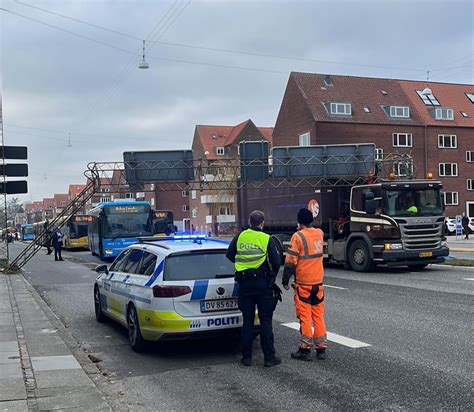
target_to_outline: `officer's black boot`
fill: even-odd
[[[316,350],[316,355],[317,359],[322,360],[326,359],[326,350],[325,348],[321,348]]]
[[[293,359],[305,361],[312,361],[311,353],[311,349],[307,348],[309,349],[302,348],[300,347],[297,352],[291,353],[291,358]]]

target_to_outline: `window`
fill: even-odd
[[[405,106],[390,106],[390,117],[397,118],[410,118],[409,107]]]
[[[123,266],[127,259],[127,258],[131,251],[131,249],[125,249],[115,260],[111,267],[110,266],[110,271],[122,271]]]
[[[440,135],[442,134],[438,135],[438,148],[450,148],[454,149],[457,148],[457,136],[455,135]]]
[[[218,137],[216,133],[212,133],[211,135],[212,139],[217,139],[217,137]]]
[[[395,163],[393,166],[393,171],[397,176],[401,177],[412,176],[414,173],[414,168],[413,163],[403,162],[398,162],[400,163]]]
[[[412,147],[412,134],[410,133],[394,133],[393,136],[393,146],[396,147]]]
[[[240,145],[241,144],[237,145],[237,153],[240,157]]]
[[[191,193],[191,197],[192,199],[196,199],[196,190],[192,190]]]
[[[351,115],[351,104],[349,103],[330,103],[330,114],[337,115]]]
[[[223,155],[225,154],[225,150],[224,147],[217,147],[216,150],[216,154],[219,155]]]
[[[371,113],[371,111],[369,107],[368,106],[364,106],[364,112],[369,113]]]
[[[61,201],[60,204],[62,206],[64,206],[66,202],[65,201]]]
[[[182,193],[182,197],[189,197],[189,191],[187,190],[183,190]]]
[[[440,163],[439,166],[439,176],[449,176],[454,177],[458,176],[458,167],[457,163]]]
[[[134,194],[132,193],[126,193],[125,196],[126,199],[132,199],[134,198]]]
[[[219,210],[219,214],[222,215],[230,215],[230,207],[226,206],[224,207],[220,207]]]
[[[426,89],[428,90],[424,94],[424,91],[418,91],[417,89],[417,93],[424,103],[425,105],[432,106],[439,106],[440,104],[438,100],[436,98],[432,93],[430,89]]]
[[[108,193],[110,192],[110,188],[106,187],[102,187],[100,190],[101,193]]]
[[[445,108],[437,108],[435,111],[435,119],[438,120],[454,120],[454,116],[453,109]]]
[[[474,151],[466,151],[466,162],[474,162]]]
[[[383,160],[383,149],[381,148],[376,148],[375,151],[375,160]]]
[[[194,208],[192,210],[192,218],[197,218],[197,210],[198,209]]]
[[[470,101],[470,102],[474,104],[474,93],[465,93],[467,97]]]
[[[143,255],[143,251],[139,249],[132,249],[129,255],[127,260],[123,266],[121,272],[128,273],[134,273],[132,274],[138,273],[139,264]]]
[[[461,115],[465,118],[469,118],[469,116],[466,112],[462,111],[460,111]]]
[[[381,94],[385,96],[388,95],[387,91],[383,90],[381,90]]]
[[[467,190],[472,191],[474,190],[474,179],[467,179]]]
[[[458,192],[445,192],[444,195],[444,201],[445,205],[458,205]]]
[[[100,197],[100,201],[99,201],[100,203],[109,202],[111,201],[111,197],[109,196],[102,196],[104,197]]]
[[[151,206],[155,206],[155,198],[151,198],[150,202]]]
[[[138,273],[145,276],[151,276],[154,272],[157,260],[157,256],[153,254],[148,252],[144,252],[142,262]]]
[[[299,135],[299,146],[310,146],[310,132],[309,132]]]
[[[185,212],[189,211],[189,205],[182,205],[182,211]]]
[[[153,184],[150,184],[150,190],[154,191],[155,189],[155,184],[151,183]]]

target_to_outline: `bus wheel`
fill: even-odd
[[[350,246],[348,256],[350,265],[353,270],[359,272],[365,272],[370,271],[373,266],[373,262],[371,261],[370,256],[369,250],[367,244],[364,240],[358,240],[354,241]]]
[[[133,351],[137,352],[141,352],[144,348],[146,343],[142,336],[140,329],[138,317],[136,309],[132,302],[129,306],[127,313],[127,319],[129,342]]]

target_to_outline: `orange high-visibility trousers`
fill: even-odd
[[[300,326],[301,338],[300,347],[306,349],[311,348],[313,343],[316,349],[322,349],[327,347],[326,328],[324,318],[324,291],[322,285],[300,285],[296,284],[294,296],[296,314],[300,322]]]

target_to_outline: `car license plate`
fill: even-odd
[[[431,252],[421,252],[419,255],[419,257],[432,257],[433,253]]]
[[[201,312],[227,311],[234,310],[238,308],[237,299],[224,299],[220,300],[215,300],[201,301],[200,306],[201,304]]]

